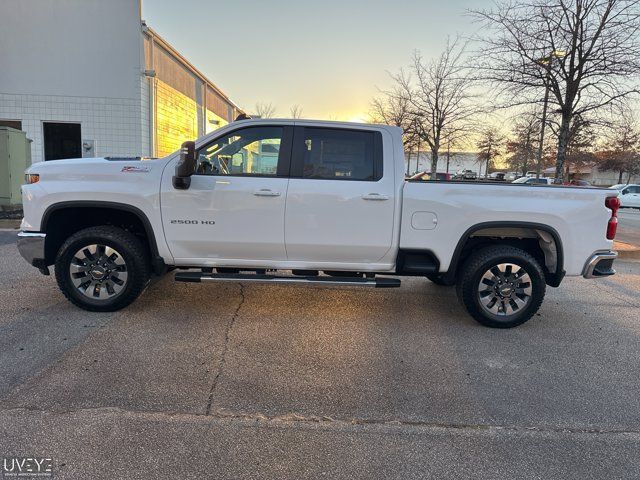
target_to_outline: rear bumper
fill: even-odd
[[[20,232],[18,235],[18,239],[17,246],[20,253],[23,258],[32,265],[38,268],[45,266],[45,242],[46,234],[37,232]]]
[[[597,252],[592,255],[586,263],[583,272],[583,278],[599,278],[613,275],[617,272],[612,268],[613,262],[618,256],[616,252],[612,251],[605,251],[601,252]]]

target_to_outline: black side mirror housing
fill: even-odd
[[[187,189],[190,187],[191,177],[195,172],[196,168],[195,143],[194,141],[187,141],[182,144],[180,154],[180,158],[175,168],[175,174],[173,177],[173,186],[177,189]]]

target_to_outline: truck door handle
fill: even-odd
[[[255,190],[253,193],[256,196],[262,196],[273,197],[280,196],[280,192],[271,190],[271,189],[264,188],[264,189]]]
[[[363,195],[362,194],[362,199],[366,200],[379,201],[384,201],[389,199],[389,197],[390,196],[377,193],[371,193]]]

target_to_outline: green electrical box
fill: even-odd
[[[25,132],[8,127],[0,126],[0,206],[17,206],[22,203],[21,194],[21,186],[24,182],[24,172],[31,164],[31,140],[28,139]]]

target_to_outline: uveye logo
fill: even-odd
[[[2,478],[53,478],[53,459],[48,457],[4,457],[2,464]]]
[[[214,225],[216,221],[210,220],[189,220],[175,219],[170,221],[171,224],[188,225],[199,225],[197,224],[206,225]]]

